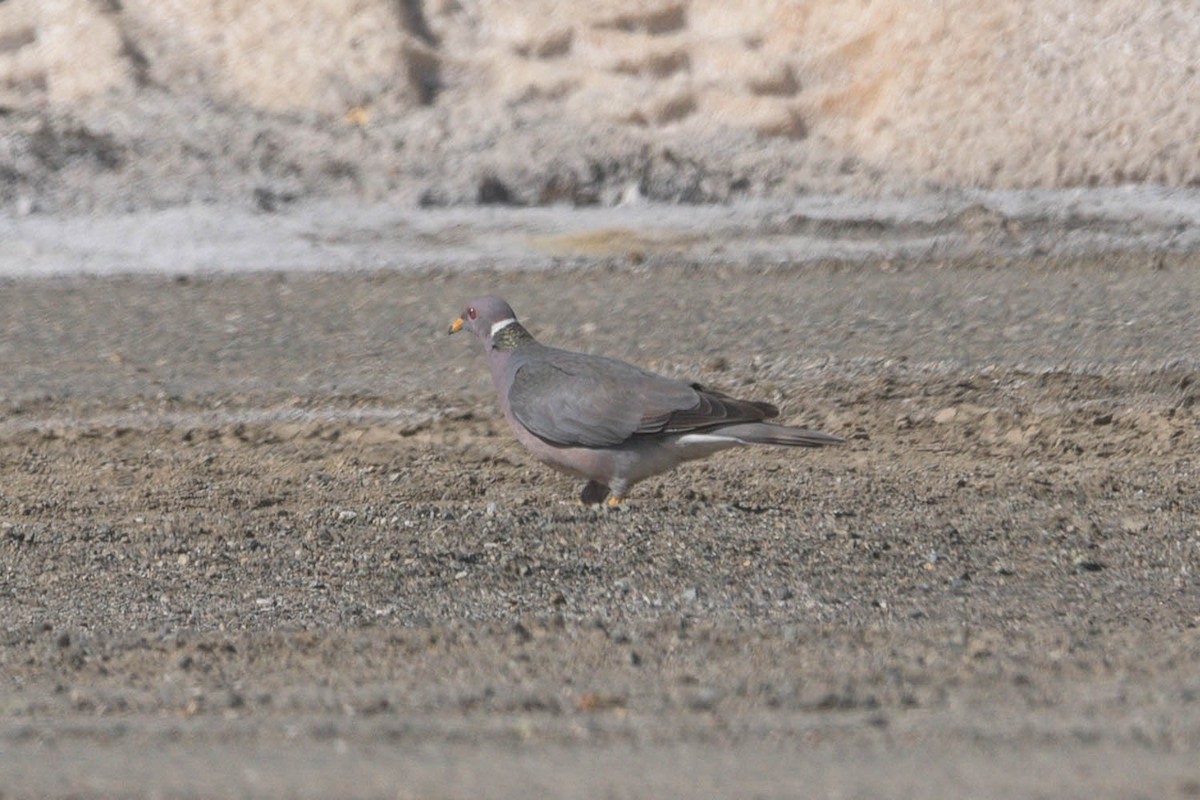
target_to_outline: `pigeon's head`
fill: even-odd
[[[485,296],[474,300],[467,304],[461,316],[450,325],[449,334],[465,329],[485,341],[494,334],[508,325],[516,322],[515,314],[511,308],[502,298],[495,296]]]

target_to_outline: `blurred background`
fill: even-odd
[[[611,205],[636,199],[690,203],[822,193],[874,196],[955,188],[1044,188],[1138,184],[1183,187],[1200,181],[1200,22],[1189,4],[1133,0],[974,3],[970,0],[746,0],[116,0],[0,0],[0,203],[17,212],[125,211],[225,200],[271,211],[303,198],[348,197],[426,207],[477,203]]]

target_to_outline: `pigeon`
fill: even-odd
[[[635,484],[686,462],[739,446],[759,444],[799,447],[818,447],[845,443],[839,436],[764,421],[777,417],[780,411],[771,403],[742,400],[703,385],[668,378],[615,359],[540,345],[519,321],[509,304],[495,295],[473,299],[449,328],[450,334],[466,329],[483,343],[501,409],[520,443],[538,460],[558,470],[587,480],[578,499],[585,504],[619,505]]]

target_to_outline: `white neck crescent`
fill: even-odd
[[[507,318],[494,323],[491,328],[490,335],[493,337],[501,330],[510,325],[516,322],[515,318]]]

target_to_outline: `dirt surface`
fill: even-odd
[[[0,790],[7,798],[64,796],[245,797],[796,797],[1200,797],[1200,433],[1197,428],[1200,257],[1129,254],[1099,259],[822,264],[794,269],[639,267],[543,272],[85,278],[9,281],[0,290]],[[477,343],[443,333],[468,296],[498,289],[542,341],[612,355],[781,405],[785,419],[848,436],[849,447],[806,453],[766,449],[728,453],[641,485],[617,512],[578,507],[576,484],[529,461],[498,417]]]

